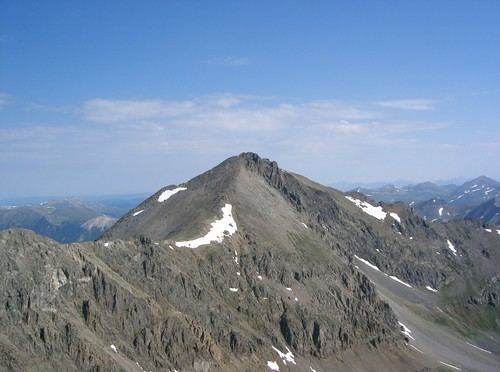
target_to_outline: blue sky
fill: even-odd
[[[251,1],[178,2],[172,1],[4,1],[0,4],[0,198],[24,196],[101,194],[152,191],[167,184],[182,182],[234,154],[250,150],[278,161],[280,165],[324,183],[344,181],[363,182],[403,179],[415,181],[486,175],[499,179],[500,139],[500,1]]]

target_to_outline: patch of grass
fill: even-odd
[[[450,305],[444,309],[445,313],[438,312],[438,310],[433,311],[427,310],[423,310],[417,311],[421,316],[428,320],[449,328],[454,330],[466,337],[472,337],[483,331],[492,332],[500,334],[500,328],[496,320],[500,318],[500,311],[495,307],[488,305],[472,305],[460,306],[455,304],[454,306]]]
[[[467,324],[467,328],[474,332],[474,329],[494,332],[500,334],[500,328],[496,320],[500,318],[500,310],[490,305],[468,305],[464,307],[457,307],[453,308],[453,312]]]
[[[308,236],[289,232],[288,237],[292,242],[294,246],[303,256],[308,258],[308,260],[315,262],[324,262],[330,258],[330,253],[323,247]]]

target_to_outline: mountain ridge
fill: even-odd
[[[0,231],[0,249],[4,291],[0,295],[1,349],[13,350],[14,359],[0,359],[0,364],[32,370],[41,362],[70,370],[92,370],[102,365],[106,370],[147,370],[250,371],[278,366],[292,370],[356,370],[419,371],[427,367],[438,370],[439,360],[456,361],[462,366],[494,370],[498,360],[469,349],[458,354],[447,346],[429,348],[419,335],[438,327],[413,312],[411,303],[420,303],[420,312],[430,318],[441,316],[436,306],[455,320],[454,327],[463,332],[475,331],[482,346],[499,352],[500,346],[485,336],[499,329],[484,330],[480,324],[467,325],[460,312],[465,307],[483,311],[487,327],[498,306],[499,281],[493,280],[498,273],[499,253],[494,248],[499,238],[473,222],[434,224],[414,215],[412,208],[401,203],[375,205],[360,193],[345,194],[278,167],[277,163],[250,153],[243,153],[182,184],[164,187],[126,214],[96,242],[63,246],[24,231]],[[208,235],[227,214],[226,205],[230,205],[232,229]],[[215,236],[212,241],[196,248],[179,246],[178,242],[194,241],[202,236]],[[462,337],[443,329],[445,345],[466,345]],[[31,367],[22,365],[23,360],[33,363]]]

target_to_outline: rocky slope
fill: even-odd
[[[371,283],[351,266],[340,263],[330,251],[312,241],[307,245],[291,240],[289,246],[263,246],[261,241],[245,235],[198,250],[170,248],[172,242],[166,241],[157,244],[150,240],[102,242],[62,246],[25,230],[9,230],[0,234],[0,279],[2,283],[0,319],[0,369],[34,371],[53,369],[61,371],[101,370],[108,371],[174,370],[191,371],[243,371],[266,370],[267,362],[283,363],[273,347],[285,353],[290,349],[298,364],[289,366],[302,370],[311,367],[322,370],[320,358],[327,359],[359,347],[371,349],[373,353],[384,348],[403,355],[403,343],[391,309],[378,299]]]
[[[185,183],[164,188],[124,216],[96,242],[63,246],[25,231],[7,231],[0,234],[0,281],[4,284],[0,299],[3,305],[0,309],[0,366],[7,369],[34,370],[44,369],[69,370],[152,370],[209,371],[302,370],[414,371],[440,366],[437,358],[414,352],[408,332],[402,334],[393,311],[378,295],[373,285],[358,267],[368,265],[392,285],[427,292],[429,287],[447,299],[448,309],[461,309],[466,305],[491,308],[497,314],[499,251],[500,235],[487,232],[476,223],[433,224],[417,216],[405,204],[375,205],[360,194],[347,195],[281,169],[275,163],[251,153],[244,153]]]

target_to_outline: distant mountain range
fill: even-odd
[[[142,201],[147,194],[132,194],[128,195],[86,197],[82,200],[78,198],[58,198],[48,201],[42,197],[22,198],[6,200],[0,200],[0,230],[11,228],[25,228],[63,243],[81,242],[95,240],[112,226],[116,220],[130,211]],[[412,206],[417,214],[427,220],[448,221],[458,219],[478,220],[486,224],[500,224],[500,204],[498,200],[500,193],[500,183],[490,178],[482,176],[461,185],[440,185],[431,182],[427,182],[400,187],[389,184],[374,188],[365,188],[359,187],[354,190],[375,201],[389,203],[404,202]]]
[[[56,197],[52,200],[48,200],[42,197],[20,198],[0,201],[0,230],[12,228],[22,228],[29,229],[37,233],[51,238],[61,243],[80,242],[94,240],[110,227],[116,220],[143,200],[144,196],[140,194],[131,195],[85,197],[83,201],[78,198],[66,198]]]
[[[408,204],[416,210],[417,214],[426,219],[448,221],[454,219],[476,219],[486,223],[498,224],[500,209],[494,200],[500,196],[500,182],[485,176],[481,176],[460,185],[440,185],[431,182],[427,182],[400,187],[392,185],[386,185],[376,188],[367,188],[359,187],[352,190],[363,194],[375,201],[388,203],[403,202]]]
[[[110,227],[123,212],[119,209],[97,204],[84,203],[78,200],[61,200],[44,202],[37,205],[13,206],[0,206],[0,229],[15,228],[24,228],[29,229],[39,234],[44,235],[62,243],[66,243],[82,241],[94,240]]]

